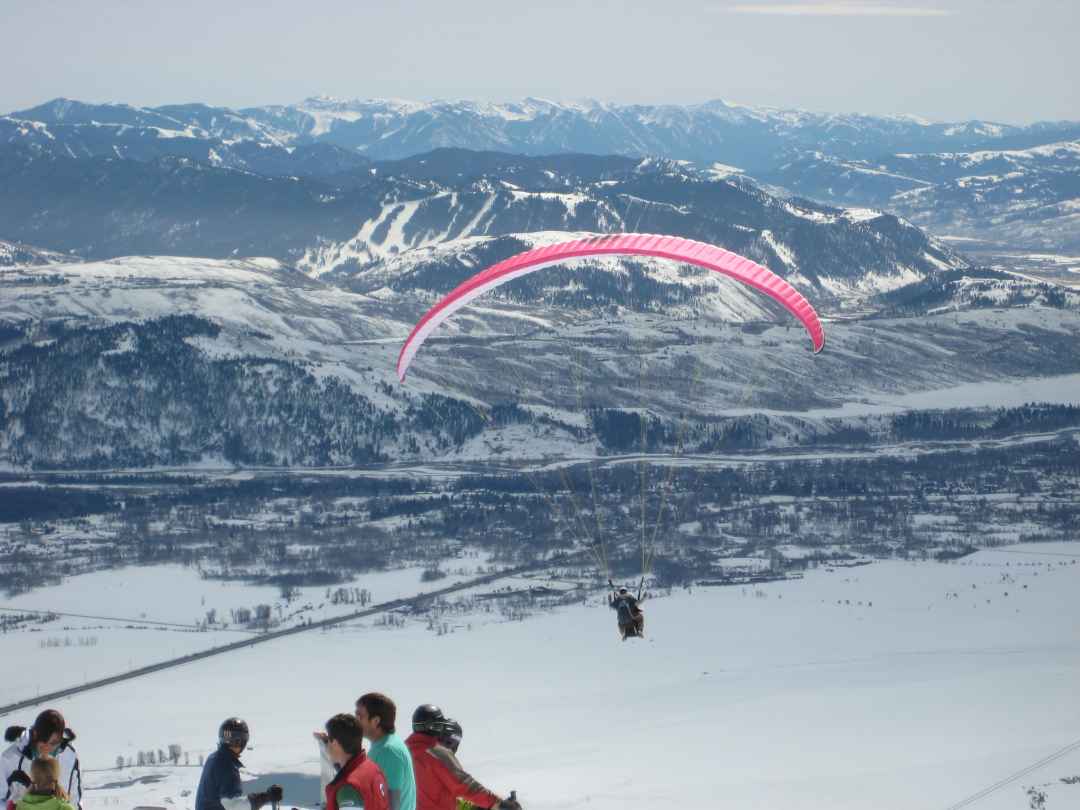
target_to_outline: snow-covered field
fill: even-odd
[[[258,785],[275,779],[287,787],[286,806],[312,806],[317,796],[317,762],[310,732],[366,690],[385,690],[398,701],[405,722],[415,704],[434,700],[465,726],[462,760],[477,776],[499,792],[515,788],[529,809],[679,806],[690,808],[944,808],[1047,756],[1080,737],[1080,623],[1080,542],[990,549],[952,563],[881,561],[861,567],[809,570],[804,578],[758,586],[682,590],[648,603],[648,640],[622,643],[599,597],[518,623],[492,616],[460,620],[456,632],[438,636],[416,621],[392,630],[370,620],[284,639],[61,701],[57,703],[79,735],[89,807],[190,807],[199,771],[195,765],[115,769],[116,757],[179,743],[193,758],[210,750],[219,721],[232,713],[246,717],[253,728],[253,749],[243,757]],[[1058,781],[1080,773],[1078,751],[971,805],[978,808],[1026,808],[1025,785],[1044,786],[1049,810],[1080,804],[1080,787]],[[42,654],[14,655],[11,635],[0,638],[3,671],[66,668],[64,649],[47,663]],[[165,658],[165,634],[147,634],[147,650]],[[118,649],[103,640],[97,653],[122,668]],[[41,591],[40,601],[61,600],[60,592]],[[31,720],[34,708],[4,721]],[[186,584],[180,579],[176,598],[187,601]]]
[[[926,391],[891,395],[881,394],[843,403],[840,407],[809,409],[800,413],[806,417],[845,417],[892,413],[909,410],[965,408],[1012,408],[1035,402],[1044,402],[1058,404],[1080,404],[1080,374],[1065,374],[1054,376],[1012,380],[991,380],[968,383]],[[762,413],[779,415],[786,412],[756,408],[724,409],[725,415],[747,415]]]
[[[195,569],[179,565],[137,566],[90,573],[68,579],[61,587],[37,589],[1,602],[4,611],[37,611],[62,613],[59,620],[25,631],[8,633],[0,638],[0,704],[202,650],[231,643],[254,633],[230,621],[233,609],[252,609],[259,604],[272,605],[272,617],[286,625],[338,616],[362,609],[360,604],[333,604],[327,594],[341,587],[368,590],[372,603],[388,601],[444,587],[476,575],[475,568],[488,562],[485,556],[442,563],[449,576],[433,581],[421,582],[422,566],[366,574],[345,585],[303,587],[289,603],[283,599],[279,587],[203,579]],[[202,631],[197,627],[211,610],[216,611],[216,624]],[[27,659],[42,664],[41,670],[24,665]]]

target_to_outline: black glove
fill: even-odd
[[[20,769],[14,771],[8,778],[8,784],[18,783],[28,788],[32,785],[32,781],[27,773]]]
[[[507,798],[500,801],[494,810],[522,810],[522,808],[516,797],[516,791],[511,791],[510,796]]]
[[[251,803],[252,810],[259,810],[267,804],[280,802],[283,797],[283,790],[281,786],[274,784],[266,792],[254,793],[248,795],[249,802]]]

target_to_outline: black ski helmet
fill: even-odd
[[[232,717],[225,720],[219,728],[219,733],[218,737],[219,745],[229,746],[240,745],[241,749],[246,748],[250,737],[249,728],[245,721],[237,717]]]
[[[433,704],[424,704],[417,707],[412,716],[412,725],[414,732],[437,736],[441,735],[445,727],[446,719],[441,709]]]
[[[456,754],[461,742],[463,735],[462,727],[458,721],[451,719],[446,719],[443,725],[443,729],[439,737],[439,742]]]

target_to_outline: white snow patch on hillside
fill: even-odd
[[[176,257],[132,257],[104,262],[0,268],[0,281],[19,294],[0,297],[0,317],[13,321],[64,319],[94,325],[126,321],[145,321],[184,313],[213,320],[223,328],[217,339],[197,339],[193,343],[216,357],[270,352],[316,359],[321,362],[371,365],[371,359],[355,348],[363,342],[407,332],[407,324],[385,317],[384,307],[370,297],[317,283],[268,259],[227,261]],[[38,279],[62,276],[65,284],[41,284]],[[385,364],[389,377],[392,366],[388,349]],[[374,346],[370,352],[381,357],[382,347]]]
[[[551,320],[507,308],[499,308],[499,309],[483,307],[474,303],[469,305],[470,312],[477,314],[488,315],[501,318],[508,318],[522,321],[546,328],[553,328],[554,324]]]
[[[713,162],[709,168],[708,173],[711,178],[718,180],[725,180],[733,175],[742,174],[744,170],[738,167],[717,162]]]
[[[1064,141],[1016,150],[981,150],[969,152],[942,152],[934,155],[942,161],[955,161],[962,165],[969,166],[991,161],[1004,160],[1011,162],[1029,162],[1035,157],[1051,158],[1064,160],[1080,158],[1080,141]],[[901,157],[919,157],[915,155],[897,155]]]
[[[468,440],[449,456],[455,460],[498,461],[504,460],[525,459],[535,460],[547,458],[572,456],[580,460],[598,457],[600,448],[594,440],[587,444],[566,431],[547,424],[513,425],[500,428],[489,428],[479,435]]]
[[[837,216],[797,206],[785,200],[782,205],[784,210],[793,215],[800,218],[823,224],[829,224],[837,222]]]
[[[951,265],[939,259],[935,256],[928,252],[924,251],[923,254],[923,258],[928,262],[941,270],[949,270],[953,269]]]
[[[533,199],[539,199],[560,202],[565,206],[569,217],[575,216],[578,205],[589,200],[586,195],[576,192],[553,192],[527,191],[513,190],[512,195],[515,202]]]
[[[455,240],[447,240],[448,231],[435,232],[423,231],[415,233],[407,240],[403,232],[422,205],[443,198],[449,198],[451,209],[457,206],[457,193],[441,192],[430,197],[409,201],[384,203],[377,216],[362,223],[355,236],[343,242],[324,242],[307,249],[297,266],[308,275],[316,278],[349,261],[355,261],[361,265],[390,260],[414,250],[437,249],[446,246],[450,250],[458,249],[462,240],[483,233],[482,223],[498,197],[494,194],[489,195],[480,209]],[[560,198],[576,198],[563,201],[576,206],[583,195],[554,194]],[[386,231],[379,241],[374,240],[377,232]]]
[[[771,231],[767,229],[761,232],[761,237],[772,249],[789,270],[798,268],[798,263],[792,250],[785,244],[777,239]]]
[[[844,210],[840,216],[852,223],[858,223],[870,221],[879,218],[884,215],[882,211],[866,208],[850,208]]]
[[[190,126],[182,130],[170,129],[152,126],[148,126],[147,130],[155,133],[158,138],[165,139],[188,138],[198,138],[199,134],[194,131]]]
[[[898,265],[896,271],[892,273],[869,272],[864,274],[853,283],[848,279],[823,276],[819,278],[820,284],[833,295],[842,298],[851,298],[862,299],[867,295],[885,292],[920,281],[925,277],[922,273],[905,265]],[[943,266],[939,261],[934,263]]]

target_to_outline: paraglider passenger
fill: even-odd
[[[273,785],[266,791],[244,795],[240,775],[240,768],[244,766],[239,757],[247,745],[250,737],[248,725],[240,718],[233,717],[224,721],[219,728],[217,750],[209,755],[205,762],[196,793],[195,810],[258,810],[268,804],[281,802],[283,791],[279,785]]]
[[[490,791],[466,772],[452,750],[442,742],[454,729],[439,707],[425,703],[416,709],[412,718],[413,734],[407,738],[406,743],[412,755],[417,781],[417,810],[456,810],[460,807],[502,810],[522,810],[513,792],[506,800]]]
[[[639,603],[639,599],[629,593],[627,587],[621,587],[617,592],[613,592],[609,598],[609,606],[617,612],[618,627],[622,640],[632,637],[643,637],[644,629],[644,615]]]
[[[443,732],[439,737],[439,743],[450,750],[456,755],[460,746],[463,735],[463,731],[461,725],[455,720],[448,718],[445,721]]]
[[[416,787],[412,757],[404,742],[396,733],[396,704],[384,694],[372,692],[363,695],[356,701],[355,716],[366,738],[370,741],[368,756],[381,768],[390,791],[390,810],[416,810]]]
[[[359,807],[365,810],[390,810],[390,792],[382,770],[363,750],[363,731],[355,715],[339,714],[329,719],[325,725],[325,739],[328,755],[337,770],[336,777],[326,786],[326,797],[325,810],[336,810],[347,807]]]

